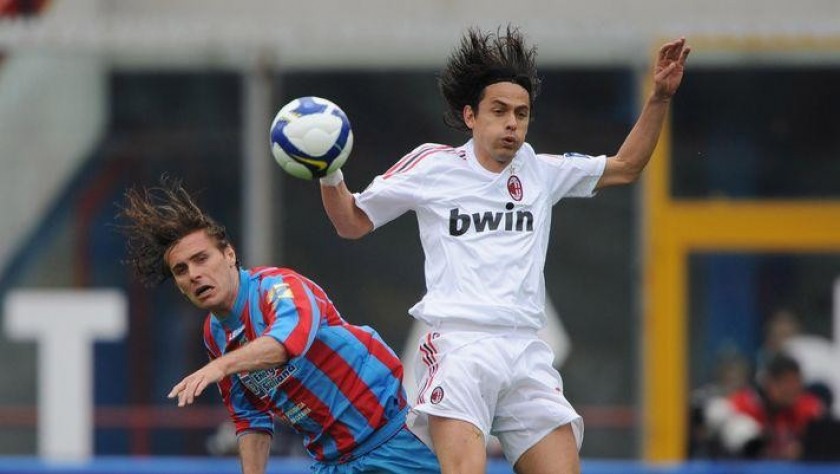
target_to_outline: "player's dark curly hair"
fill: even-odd
[[[460,131],[470,131],[463,119],[463,108],[469,104],[476,111],[487,86],[500,82],[512,82],[521,86],[528,92],[531,106],[539,93],[541,81],[537,75],[536,62],[536,47],[529,47],[519,29],[509,25],[504,33],[500,27],[495,34],[483,32],[475,28],[470,28],[462,38],[460,46],[451,54],[438,79],[439,88],[449,108],[444,112],[444,120],[447,125]]]
[[[205,230],[210,237],[215,239],[221,251],[231,245],[228,239],[225,228],[200,209],[178,179],[163,174],[160,180],[160,186],[147,188],[129,188],[125,194],[125,203],[120,209],[118,216],[126,222],[116,226],[126,237],[127,264],[131,266],[142,282],[148,286],[159,284],[171,276],[171,272],[164,258],[167,251],[182,238],[196,230]]]

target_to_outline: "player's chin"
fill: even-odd
[[[192,300],[191,301],[196,308],[203,310],[210,310],[210,306],[211,306],[208,301],[209,300],[204,299],[204,300],[194,297],[190,299]]]
[[[500,153],[504,153],[515,154],[519,149],[522,145],[522,141],[517,140],[513,138],[507,138],[499,141],[497,147],[497,151]]]
[[[504,163],[508,163],[513,159],[517,152],[519,147],[517,146],[516,148],[510,147],[501,147],[496,150],[496,154],[495,158],[497,162]]]
[[[215,306],[215,295],[208,295],[205,297],[193,296],[192,301],[194,305],[200,309],[211,311]]]

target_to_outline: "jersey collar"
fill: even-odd
[[[503,176],[507,176],[511,170],[518,168],[518,164],[521,159],[522,148],[521,146],[514,157],[503,170],[498,173],[493,172],[488,170],[478,162],[474,149],[474,142],[471,138],[463,147],[466,153],[466,158],[468,163],[475,171],[491,180],[495,180]],[[523,142],[523,148],[525,145]]]
[[[243,269],[239,269],[239,287],[235,303],[230,315],[226,318],[222,318],[217,315],[213,314],[213,317],[225,328],[229,330],[234,330],[243,325],[242,316],[250,292],[251,274]]]

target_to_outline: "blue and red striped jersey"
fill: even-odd
[[[218,384],[224,401],[239,433],[251,430],[273,433],[273,418],[278,419],[304,435],[306,448],[317,461],[341,461],[366,453],[388,439],[403,427],[407,406],[402,381],[402,366],[399,359],[374,330],[366,326],[355,326],[345,321],[322,289],[312,281],[287,268],[264,267],[240,271],[240,286],[232,314],[225,319],[209,314],[204,324],[204,342],[211,358],[219,357],[260,336],[271,336],[284,345],[289,357],[288,363],[276,368],[237,374],[225,378]]]

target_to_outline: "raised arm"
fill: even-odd
[[[325,178],[321,178],[321,194],[324,207],[339,236],[348,239],[359,239],[373,230],[373,224],[365,213],[355,205],[355,199],[348,189],[339,170]]]
[[[671,99],[679,87],[683,76],[685,63],[691,48],[685,43],[685,37],[662,45],[659,51],[653,73],[654,89],[643,108],[638,120],[615,156],[609,157],[606,162],[605,170],[595,189],[611,186],[631,183],[637,180],[650,158],[655,148],[668,111]]]

